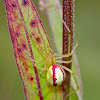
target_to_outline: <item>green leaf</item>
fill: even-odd
[[[13,46],[16,62],[19,72],[23,85],[25,93],[26,99],[29,100],[55,100],[55,99],[59,100],[63,99],[63,93],[61,90],[61,86],[56,86],[48,85],[47,83],[48,81],[46,77],[49,67],[57,63],[56,62],[55,56],[53,52],[48,38],[41,21],[36,10],[34,5],[31,0],[5,0],[6,9],[7,13],[7,17],[9,29]]]

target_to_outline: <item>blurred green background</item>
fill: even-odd
[[[100,0],[76,0],[75,3],[75,39],[77,39],[79,43],[79,45],[77,49],[76,48],[76,53],[78,58],[81,74],[83,86],[83,100],[99,100],[100,98],[100,77],[99,79],[100,73],[100,30]],[[0,0],[0,100],[24,100],[24,94],[23,89],[20,78],[18,72],[14,57],[13,50],[7,24],[6,17],[5,8],[3,0]],[[34,0],[34,2],[39,13],[42,21],[44,25],[47,32],[48,33],[50,34],[50,30],[45,16],[45,13],[41,13],[38,8],[38,1],[36,0]]]

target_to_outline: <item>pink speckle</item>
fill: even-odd
[[[36,35],[33,31],[32,34],[34,37]]]
[[[15,29],[18,30],[21,28],[20,24],[16,26]]]
[[[27,73],[29,69],[28,70],[28,66],[25,66],[25,73]]]
[[[11,19],[14,23],[17,19],[18,18],[17,15],[12,12],[11,17],[12,15]]]
[[[24,68],[25,68],[25,75],[28,71],[28,67],[30,66],[27,66],[26,62],[24,62],[22,63]],[[23,61],[25,61],[27,60],[23,57],[24,58]]]
[[[25,70],[28,71],[28,69],[29,68],[25,67]]]

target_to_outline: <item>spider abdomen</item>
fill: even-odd
[[[50,66],[48,71],[47,72],[47,80],[49,84],[54,86],[59,85],[61,85],[64,80],[65,76],[66,76],[64,71],[59,65],[53,64],[55,65]]]

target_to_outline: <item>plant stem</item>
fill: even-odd
[[[73,47],[73,34],[74,36],[73,32],[74,34],[73,26],[74,16],[73,18],[74,14],[73,15],[74,11],[74,1],[72,0],[63,0],[63,19],[67,26],[69,27],[70,31],[71,32],[69,32],[64,24],[63,25],[63,48],[62,52],[63,54],[67,54],[72,51]],[[66,74],[66,78],[62,86],[64,93],[65,100],[69,100],[69,96],[67,97],[65,96],[69,94],[70,90],[70,73],[69,72],[65,70]],[[70,70],[71,68],[72,63],[68,64],[61,64],[64,66],[69,68]],[[67,61],[72,59],[72,56],[68,57],[70,58],[65,58],[64,56],[63,60]]]

